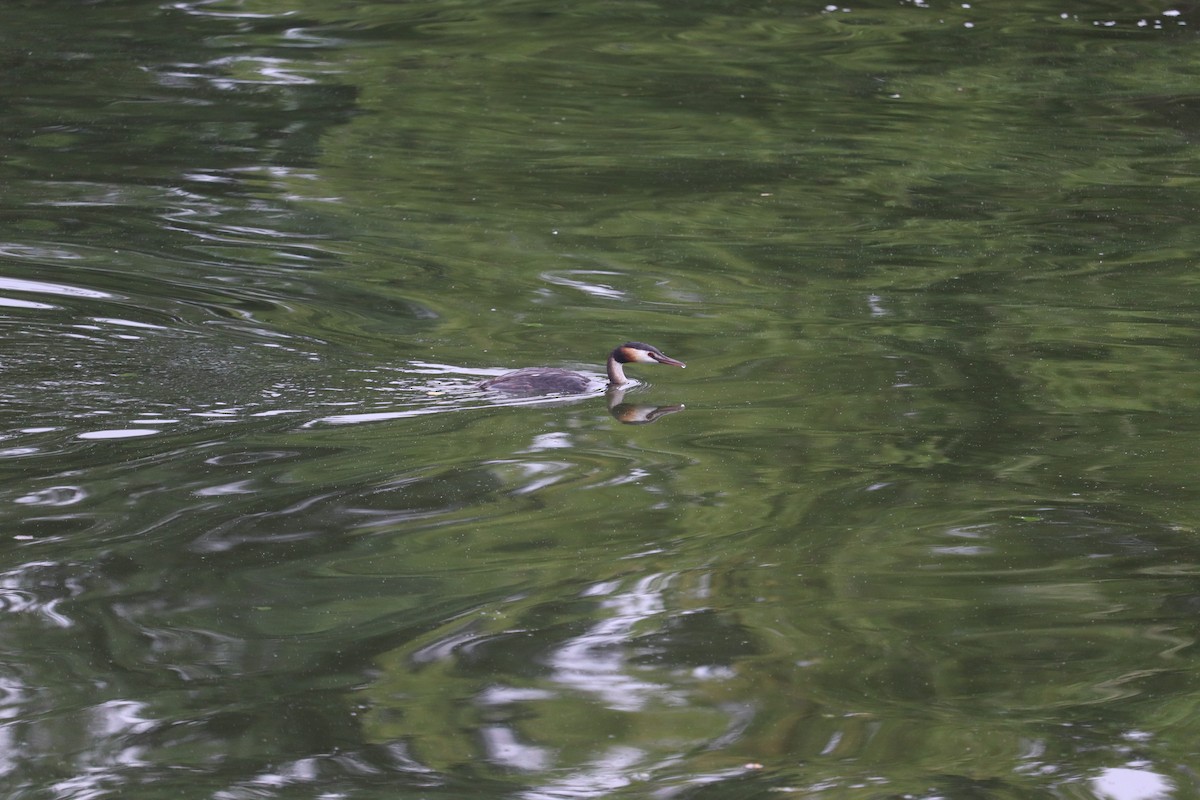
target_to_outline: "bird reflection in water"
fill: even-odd
[[[649,424],[655,422],[662,417],[684,410],[685,406],[680,404],[663,405],[659,406],[624,402],[625,389],[621,387],[610,387],[606,392],[606,402],[610,414],[621,423],[634,425]]]

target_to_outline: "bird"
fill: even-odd
[[[585,392],[593,387],[593,380],[587,375],[559,368],[533,367],[508,372],[485,380],[476,385],[480,388],[521,395],[576,394]],[[613,349],[607,359],[606,367],[610,388],[624,386],[630,382],[626,376],[622,365],[628,363],[662,364],[684,368],[684,363],[667,356],[654,346],[640,342],[628,342]]]

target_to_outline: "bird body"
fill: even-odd
[[[511,394],[570,394],[583,393],[593,386],[593,381],[583,374],[560,368],[536,367],[512,371],[483,381],[478,384],[480,388],[496,390]]]
[[[516,370],[482,381],[477,385],[481,388],[522,395],[576,394],[588,391],[595,383],[587,375],[559,368],[536,367]],[[624,373],[623,364],[630,363],[664,364],[684,368],[685,364],[667,356],[655,347],[641,342],[629,342],[615,348],[608,356],[606,367],[610,387],[622,386],[630,382]]]

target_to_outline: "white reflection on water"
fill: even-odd
[[[87,492],[80,486],[52,486],[20,496],[13,500],[14,503],[25,505],[61,507],[78,503],[87,498]]]
[[[597,283],[578,279],[582,276],[595,275],[622,276],[621,272],[596,270],[570,270],[562,272],[543,272],[540,277],[547,282],[556,285],[576,289],[593,296],[608,299],[625,299],[626,293],[607,284]]]
[[[518,741],[512,730],[503,725],[491,725],[481,728],[480,735],[489,760],[501,766],[528,771],[539,771],[547,768],[551,761],[551,751],[543,747],[525,744]]]
[[[602,796],[632,783],[638,776],[634,769],[646,755],[641,749],[625,746],[615,746],[603,755],[593,760],[586,766],[557,781],[521,793],[521,797],[533,800],[565,800],[569,798],[588,798]]]
[[[81,288],[76,286],[40,281],[0,277],[0,290],[15,291],[73,297],[97,299],[110,299],[115,296],[101,291]]]
[[[91,431],[78,434],[76,438],[87,440],[102,440],[125,439],[153,435],[161,432],[157,429],[145,428],[139,429],[115,429]]]
[[[61,574],[63,565],[48,561],[26,562],[0,575],[0,615],[12,613],[35,615],[60,628],[73,627],[74,621],[58,610],[62,601],[78,595],[82,589],[77,578],[64,579]],[[51,594],[61,595],[56,597],[47,597]]]
[[[1111,768],[1103,771],[1099,776],[1092,780],[1093,789],[1098,797],[1108,800],[1158,800],[1172,796],[1175,788],[1172,783],[1157,773],[1148,770],[1127,768]]]
[[[155,330],[170,330],[164,326],[149,323],[145,323],[126,319],[110,317],[93,317],[94,321],[104,324],[127,327]]]
[[[35,310],[51,310],[59,308],[54,305],[31,301],[23,301],[10,298],[0,297],[0,307],[19,308]]]
[[[108,796],[110,791],[123,783],[122,773],[131,768],[143,768],[149,765],[146,746],[127,744],[133,736],[151,731],[160,721],[147,715],[149,707],[146,703],[124,700],[111,700],[99,704],[86,711],[82,721],[89,738],[96,745],[75,760],[75,774],[52,785],[57,797],[88,798]]]
[[[554,672],[551,679],[582,692],[598,695],[611,709],[622,711],[637,711],[645,707],[651,697],[658,701],[685,702],[683,698],[671,692],[667,686],[632,677],[627,661],[627,643],[637,626],[648,618],[663,614],[665,610],[663,594],[675,575],[653,574],[640,579],[627,591],[613,595],[601,603],[602,607],[612,610],[613,615],[599,622],[582,634],[566,642],[549,659]],[[584,592],[584,596],[603,596],[613,591],[612,583],[602,583]]]

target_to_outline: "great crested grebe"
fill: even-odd
[[[516,370],[479,382],[478,387],[513,394],[531,395],[550,394],[574,394],[586,392],[594,385],[592,380],[586,375],[559,368],[536,367]],[[639,342],[629,342],[615,348],[608,356],[606,368],[610,387],[618,387],[628,383],[622,365],[628,363],[664,364],[682,368],[686,366],[683,362],[668,357],[654,346]]]

